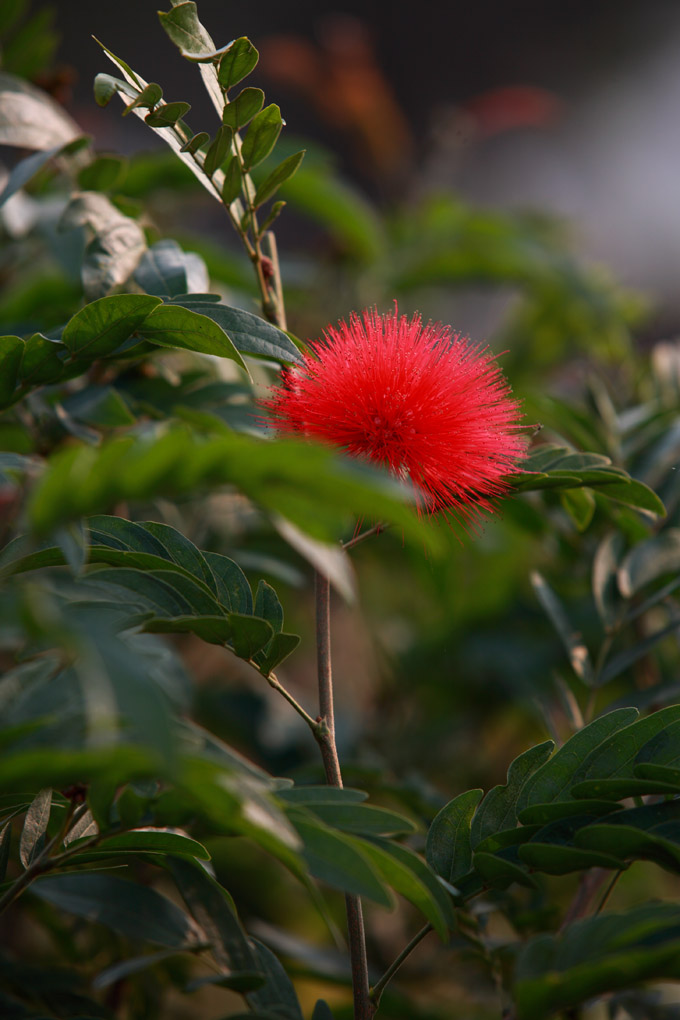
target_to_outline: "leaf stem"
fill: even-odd
[[[433,930],[432,925],[428,923],[416,934],[391,964],[377,983],[370,989],[370,997],[376,1010],[378,1006],[384,989],[411,953],[429,933]]]
[[[303,719],[308,725],[316,737],[319,732],[324,729],[320,722],[312,718],[294,697],[280,682],[274,673],[270,673],[266,678],[271,687],[283,696],[284,698]]]
[[[367,539],[384,531],[391,525],[378,522],[379,523],[353,537],[353,538],[342,544],[343,551],[346,551],[355,547]]]
[[[61,844],[70,828],[85,814],[88,809],[86,804],[75,810],[71,803],[68,809],[63,823],[56,835],[48,842],[42,851],[29,866],[7,890],[0,900],[0,914],[13,903],[38,875],[47,871],[59,863],[65,856],[69,856],[69,851],[50,859],[50,854],[55,847]]]

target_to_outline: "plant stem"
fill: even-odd
[[[279,692],[284,698],[305,721],[316,736],[318,732],[324,729],[321,723],[313,719],[299,703],[281,683],[272,672],[266,679],[272,688]]]
[[[319,721],[325,724],[323,731],[316,734],[322,756],[328,785],[341,788],[343,784],[335,739],[330,634],[330,586],[327,578],[316,571],[315,578],[317,659],[320,716]],[[345,898],[346,906],[354,1004],[354,1020],[371,1020],[377,1007],[370,999],[365,934],[361,901],[358,896],[347,894]]]
[[[353,537],[353,538],[342,544],[343,551],[347,551],[353,548],[368,538],[378,534],[387,529],[391,525],[379,523]]]
[[[396,958],[380,979],[370,991],[370,996],[376,1010],[379,1004],[382,993],[389,982],[412,952],[429,933],[433,930],[431,924],[428,923],[416,934]]]

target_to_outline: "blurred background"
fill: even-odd
[[[248,34],[262,52],[261,67],[270,100],[281,103],[290,133],[320,142],[334,153],[342,170],[370,194],[386,202],[452,188],[463,198],[503,208],[541,209],[568,219],[581,251],[609,266],[623,283],[644,290],[654,301],[656,319],[671,330],[680,315],[676,270],[680,248],[680,206],[677,200],[680,135],[675,124],[680,94],[680,10],[673,0],[526,0],[443,4],[430,0],[415,4],[259,1],[254,3],[202,0],[201,16],[217,41]],[[127,152],[148,148],[152,141],[141,125],[123,122],[93,105],[91,80],[104,65],[92,33],[134,67],[194,105],[194,123],[212,116],[197,76],[187,64],[177,61],[171,42],[158,32],[155,0],[122,0],[111,6],[64,0],[56,6],[56,27],[60,37],[56,55],[68,108],[101,147]],[[500,311],[476,306],[459,312],[458,328],[476,334],[490,332]]]

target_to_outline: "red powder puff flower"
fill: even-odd
[[[261,402],[276,421],[281,434],[301,434],[345,449],[348,453],[388,467],[398,477],[408,477],[415,488],[419,511],[430,513],[448,509],[467,524],[474,524],[482,512],[494,510],[492,500],[507,490],[503,478],[525,454],[525,441],[518,431],[521,409],[491,355],[472,347],[447,327],[422,323],[421,318],[369,310],[327,330],[324,337],[304,359],[303,365],[286,370],[282,384],[273,389],[271,398]]]

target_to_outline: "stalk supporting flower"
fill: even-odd
[[[505,477],[524,455],[525,441],[520,431],[521,410],[493,357],[441,325],[423,324],[421,318],[367,310],[328,330],[301,366],[288,369],[282,382],[263,403],[275,421],[280,432],[306,436],[343,448],[349,453],[384,466],[413,485],[419,512],[450,511],[467,526],[474,526],[482,514],[493,511],[494,499],[506,491]]]

